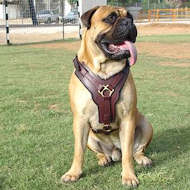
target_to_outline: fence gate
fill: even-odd
[[[38,42],[46,41],[59,40],[66,38],[79,38],[78,30],[79,26],[78,9],[77,3],[70,4],[67,0],[0,0],[0,44],[6,44],[6,15],[5,10],[7,9],[8,16],[9,32],[10,43],[15,44]],[[7,8],[5,7],[7,3]]]

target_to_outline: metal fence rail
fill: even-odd
[[[158,9],[148,10],[148,18],[149,22],[152,21],[159,21],[161,19],[167,19],[175,21],[180,19],[181,20],[189,20],[190,18],[190,8],[186,8],[188,7],[184,8],[170,9]]]

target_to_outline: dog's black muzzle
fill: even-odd
[[[132,19],[127,17],[123,17],[119,19],[118,20],[110,31],[104,36],[104,40],[106,40],[110,42],[113,42],[114,44],[118,44],[126,40],[130,41],[134,43],[135,43],[137,35],[137,30],[135,25],[134,24]]]
[[[108,58],[116,60],[119,60],[130,57],[130,55],[129,51],[122,51],[117,53],[113,53],[109,51],[109,44],[113,44],[117,45],[121,44],[125,41],[130,41],[134,43],[135,43],[137,35],[137,31],[136,27],[133,22],[133,19],[128,17],[121,17],[117,19],[117,20],[114,24],[111,30],[105,33],[102,33],[97,36],[96,41],[95,41],[98,46],[104,53]]]

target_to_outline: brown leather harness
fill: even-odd
[[[99,119],[99,123],[103,123],[104,125],[103,130],[100,129],[95,131],[92,128],[93,132],[98,133],[103,132],[104,134],[108,134],[111,132],[115,131],[115,129],[111,129],[110,123],[114,122],[115,121],[116,113],[116,104],[119,99],[121,90],[123,87],[126,80],[127,80],[130,68],[128,61],[127,61],[126,65],[123,70],[116,74],[105,80],[94,74],[84,63],[80,63],[77,56],[73,60],[76,71],[75,69],[75,74],[92,95],[92,98],[95,103],[98,107]]]

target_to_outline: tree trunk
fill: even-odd
[[[127,2],[127,0],[121,0],[122,6],[125,6]]]

